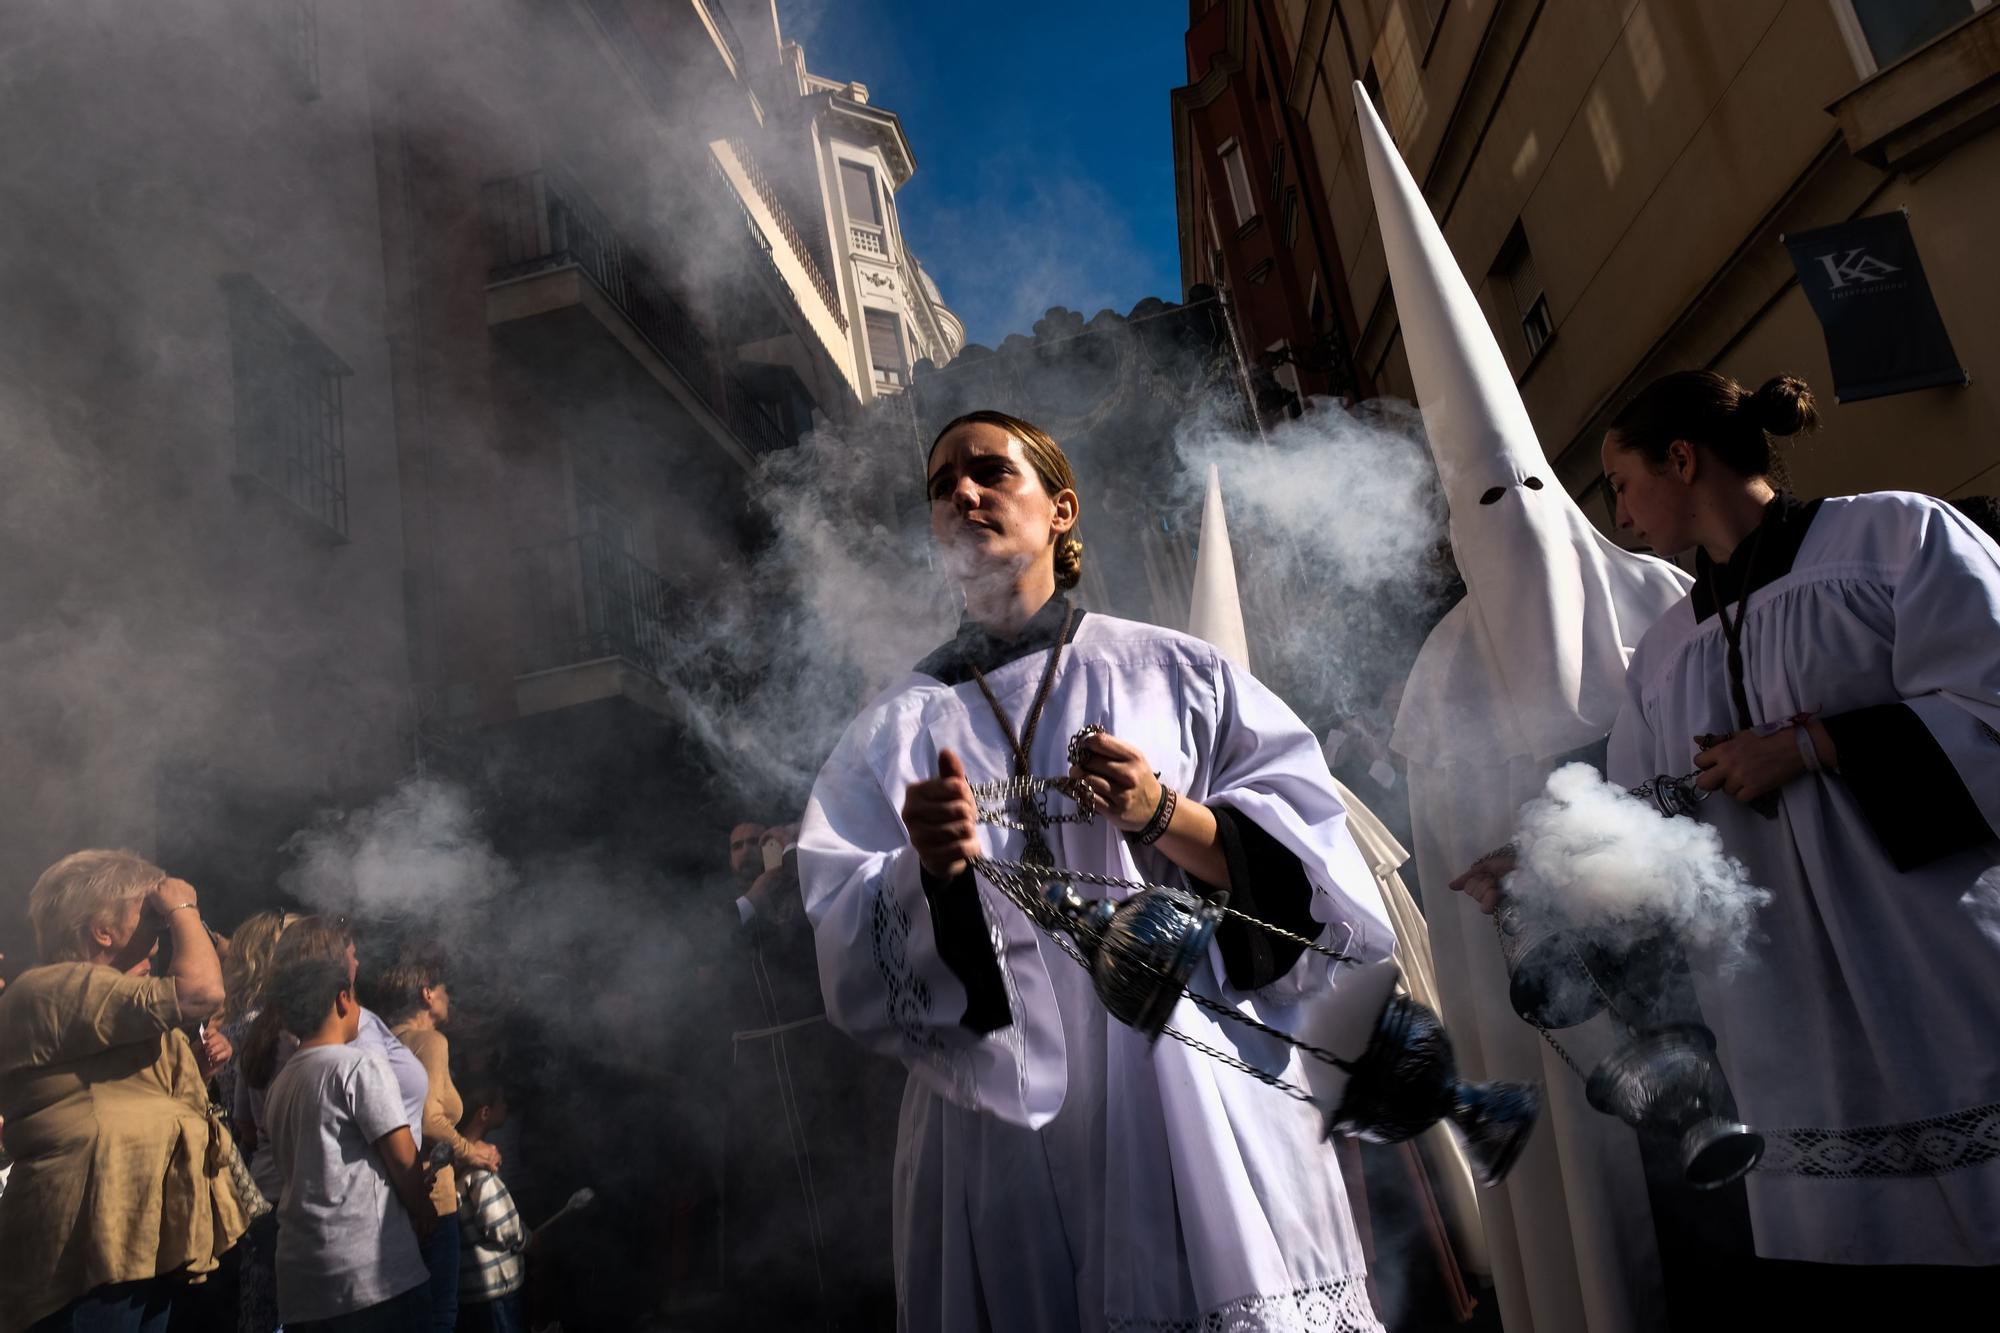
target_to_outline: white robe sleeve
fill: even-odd
[[[1641,701],[1642,685],[1637,672],[1629,672],[1625,684],[1626,696],[1609,735],[1605,774],[1608,781],[1622,788],[1629,789],[1656,776],[1656,749],[1653,729],[1645,714]]]
[[[1346,826],[1346,812],[1315,737],[1279,698],[1249,674],[1218,657],[1215,727],[1204,804],[1227,806],[1249,818],[1298,859],[1313,890],[1312,916],[1324,926],[1317,941],[1364,962],[1390,957],[1396,943],[1393,928],[1379,885]],[[1335,965],[1324,956],[1308,951],[1283,975],[1257,992],[1278,1001],[1292,1000],[1329,986]],[[1218,947],[1214,960],[1217,977],[1226,975]]]
[[[988,1111],[1015,1124],[1044,1124],[1061,1104],[1062,1080],[1031,1080],[1024,1075],[1020,1038],[1013,1025],[982,1036],[961,1025],[967,1003],[966,989],[941,956],[919,864],[899,815],[901,793],[918,775],[918,763],[936,764],[931,745],[908,711],[877,703],[852,725],[817,779],[801,829],[799,851],[802,894],[814,931],[823,994],[829,1021],[869,1048],[902,1061],[919,1078],[956,1104]]]
[[[1927,501],[1922,504],[1921,523],[1909,565],[1896,582],[1892,605],[1894,617],[1893,675],[1898,694],[1936,740],[1990,828],[2000,831],[2000,549],[1967,519],[1946,504]]]

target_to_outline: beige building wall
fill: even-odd
[[[1791,453],[1794,484],[1805,495],[1903,487],[1950,495],[2000,488],[2000,406],[1991,383],[2000,281],[1988,239],[2000,192],[2000,140],[1991,132],[2000,10],[1969,0],[1962,24],[1878,71],[1842,25],[1854,16],[1847,0],[1390,0],[1288,0],[1282,7],[1297,60],[1289,95],[1308,122],[1361,329],[1356,356],[1384,393],[1411,396],[1349,92],[1355,79],[1379,89],[1378,103],[1515,366],[1529,411],[1566,484],[1604,521],[1595,455],[1605,422],[1628,395],[1667,370],[1712,366],[1753,384],[1775,373],[1799,374],[1821,391],[1825,428]],[[1914,238],[1970,387],[1926,390],[1837,407],[1822,334],[1794,277],[1781,234],[1907,206]],[[1545,297],[1548,337],[1532,354],[1522,318],[1537,292]]]

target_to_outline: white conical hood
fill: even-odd
[[[1419,190],[1358,83],[1355,92],[1361,135],[1404,345],[1430,445],[1449,505],[1451,545],[1469,594],[1436,628],[1418,657],[1399,713],[1392,745],[1407,758],[1429,764],[1556,756],[1606,736],[1622,701],[1625,664],[1646,629],[1684,594],[1690,580],[1666,562],[1624,551],[1596,530],[1554,476],[1491,329]]]
[[[1210,463],[1193,586],[1188,632],[1216,647],[1226,657],[1247,671],[1250,666],[1247,640],[1217,466]]]

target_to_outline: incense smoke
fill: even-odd
[[[921,458],[880,437],[861,445],[824,426],[807,434],[795,448],[767,459],[752,503],[771,537],[745,564],[725,572],[705,597],[686,608],[661,645],[656,666],[673,693],[679,719],[713,756],[719,779],[748,802],[797,811],[841,731],[869,700],[949,635],[955,613],[947,586],[934,567],[925,509],[909,500],[921,495]]]
[[[1253,646],[1269,656],[1250,665],[1303,715],[1351,713],[1376,702],[1385,688],[1401,680],[1437,616],[1454,593],[1448,560],[1442,559],[1445,513],[1416,408],[1381,398],[1351,408],[1333,400],[1315,400],[1306,414],[1273,427],[1266,438],[1252,437],[1212,416],[1190,424],[1177,439],[1196,503],[1209,463],[1218,466]]]
[[[1723,851],[1720,834],[1714,827],[1691,818],[1665,818],[1646,803],[1607,782],[1587,763],[1570,763],[1551,773],[1543,793],[1523,808],[1515,840],[1519,864],[1504,882],[1508,892],[1531,904],[1552,906],[1576,929],[1608,941],[1635,942],[1658,931],[1672,935],[1721,971],[1739,965],[1752,936],[1756,914],[1772,895],[1752,883],[1743,864]]]
[[[350,812],[326,811],[314,826],[293,836],[286,849],[297,859],[281,879],[283,889],[322,912],[393,921],[433,921],[449,911],[470,909],[513,886],[514,874],[479,831],[473,803],[464,789],[434,778],[408,779],[371,806]]]

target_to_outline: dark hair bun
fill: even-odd
[[[1084,545],[1081,539],[1069,532],[1058,539],[1054,555],[1054,572],[1058,589],[1066,591],[1075,587],[1080,582]]]
[[[1747,414],[1758,427],[1773,436],[1789,436],[1815,428],[1819,420],[1814,397],[1806,381],[1790,376],[1776,376],[1766,381],[1754,394],[1746,395],[1739,400],[1739,410]]]

